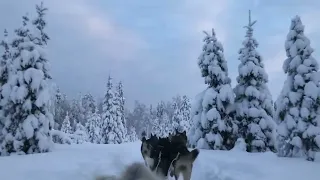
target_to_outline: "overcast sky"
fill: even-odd
[[[48,24],[47,32],[51,38],[48,50],[54,79],[58,86],[71,98],[79,92],[85,93],[90,92],[97,97],[102,97],[105,91],[107,79],[110,73],[114,78],[114,82],[123,81],[128,106],[131,108],[135,99],[145,103],[155,103],[161,100],[168,100],[176,94],[185,94],[192,98],[198,93],[205,88],[204,81],[201,77],[197,62],[202,48],[203,30],[209,31],[214,27],[218,39],[223,44],[233,86],[236,82],[235,78],[238,73],[238,51],[244,39],[245,31],[244,27],[248,22],[248,9],[252,10],[252,19],[258,21],[255,25],[254,36],[260,44],[258,50],[263,57],[269,77],[269,87],[274,99],[276,99],[283,85],[285,77],[282,69],[282,65],[285,58],[284,43],[292,18],[296,15],[300,15],[305,26],[305,33],[311,41],[311,45],[315,50],[314,56],[319,60],[320,52],[320,26],[318,22],[320,15],[320,0],[314,0],[209,0],[165,0],[161,1],[139,0],[134,1],[124,0],[44,0],[45,5],[50,9],[47,16]],[[14,28],[21,26],[21,16],[28,12],[31,17],[35,15],[34,4],[41,2],[37,0],[0,0],[0,29],[7,28],[11,34]]]

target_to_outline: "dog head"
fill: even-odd
[[[170,176],[173,177],[173,175],[175,179],[178,180],[181,175],[183,176],[183,180],[190,180],[191,178],[192,170],[194,161],[195,161],[199,154],[199,150],[197,149],[195,149],[190,152],[188,150],[184,152],[178,154],[175,160],[173,160],[172,165],[172,169],[170,169]]]
[[[155,135],[151,135],[149,139],[146,139],[144,136],[142,139],[141,149],[141,153],[146,164],[152,169],[155,165],[158,155],[157,151],[158,139]]]
[[[186,145],[188,140],[187,139],[186,131],[180,132],[177,130],[176,129],[175,135],[171,135],[171,139],[170,137],[172,143],[177,144],[175,143],[182,144]]]
[[[142,155],[148,155],[150,158],[151,154],[151,151],[155,149],[158,144],[158,140],[159,141],[157,137],[156,136],[151,134],[150,138],[148,139],[147,140],[144,136],[142,139],[141,151]]]

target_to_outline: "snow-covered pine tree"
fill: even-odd
[[[85,110],[82,105],[82,95],[83,94],[79,93],[77,98],[76,98],[72,100],[69,114],[70,118],[71,126],[74,130],[77,122],[82,122],[80,123],[85,124],[87,120],[85,116],[87,116],[84,114],[86,114]]]
[[[61,92],[59,88],[58,87],[56,91],[55,106],[55,113],[54,118],[56,125],[57,123],[57,128],[54,129],[61,129],[62,123],[68,111],[69,112],[71,110],[69,102],[66,95],[65,94]]]
[[[298,155],[301,151],[305,153],[308,161],[314,161],[315,155],[315,151],[319,150],[320,146],[320,110],[319,83],[320,77],[318,61],[312,56],[313,50],[310,45],[310,41],[304,34],[304,27],[299,16],[297,16],[292,19],[289,32],[285,43],[285,47],[287,58],[284,62],[283,69],[287,77],[282,90],[276,102],[277,110],[275,114],[275,119],[280,123],[278,127],[278,137],[280,146],[278,150],[280,156],[293,156]]]
[[[74,133],[73,134],[73,142],[77,144],[81,144],[85,142],[88,142],[88,135],[84,126],[79,122],[76,124],[76,128]]]
[[[70,118],[68,112],[67,113],[64,119],[61,127],[61,131],[67,134],[71,134],[73,133],[70,121]]]
[[[119,137],[117,133],[116,135],[117,123],[117,107],[115,99],[115,94],[113,90],[112,78],[109,74],[107,85],[107,91],[104,98],[103,107],[102,121],[101,132],[101,138],[100,143],[103,144],[118,144],[119,140]]]
[[[124,110],[125,100],[123,92],[123,87],[122,82],[119,82],[117,86],[116,85],[115,96],[115,101],[117,108],[117,122],[118,130],[117,134],[119,135],[119,143],[124,143],[127,135],[127,130],[126,126]]]
[[[138,137],[136,133],[135,128],[131,126],[128,130],[128,142],[134,142],[138,140]]]
[[[82,100],[82,107],[85,113],[85,118],[87,118],[87,116],[90,112],[93,113],[95,111],[96,107],[96,103],[93,96],[89,93],[88,93],[83,96],[81,102]]]
[[[189,130],[191,125],[190,119],[190,115],[191,105],[189,100],[187,96],[185,95],[181,98],[176,98],[173,103],[173,107],[174,111],[172,120],[173,132],[174,133],[175,133],[177,129],[180,132],[186,131],[188,133]],[[178,100],[178,102],[175,101]]]
[[[274,110],[272,97],[267,86],[268,77],[264,69],[264,65],[262,61],[262,58],[256,50],[258,43],[253,36],[253,26],[257,21],[251,21],[251,16],[249,10],[249,23],[245,28],[247,29],[245,39],[242,43],[244,47],[240,49],[239,54],[240,54],[239,59],[241,62],[238,68],[239,72],[239,76],[236,78],[238,83],[234,89],[236,96],[236,118],[239,122],[239,130],[240,136],[244,139],[247,144],[247,152],[259,152],[269,150],[275,151],[275,142],[273,133],[276,127],[273,118]]]
[[[191,125],[190,116],[191,106],[189,98],[185,95],[182,98],[182,100],[180,109],[182,116],[182,120],[180,122],[180,127],[182,127],[182,130],[187,132],[188,134]]]
[[[181,110],[181,101],[182,101],[180,96],[178,96],[174,98],[173,99],[172,107],[174,111],[173,113],[172,120],[172,133],[175,133],[176,131],[176,130],[180,129],[180,122],[182,121],[183,117]]]
[[[151,133],[152,135],[156,135],[158,138],[160,135],[162,130],[160,129],[162,128],[161,124],[161,120],[156,116],[155,115],[154,119],[151,120]]]
[[[171,125],[168,114],[165,112],[164,112],[161,119],[159,123],[160,129],[158,130],[160,130],[157,135],[159,137],[168,137],[170,132],[171,134],[173,131],[172,125]]]
[[[14,50],[13,57],[14,75],[10,78],[10,85],[12,89],[10,93],[10,99],[6,106],[10,108],[5,114],[6,114],[5,126],[3,131],[4,133],[5,139],[2,143],[1,150],[2,155],[8,155],[12,153],[25,154],[47,152],[51,150],[53,142],[50,133],[50,131],[54,124],[52,115],[49,108],[51,99],[48,80],[50,79],[48,61],[44,53],[45,45],[44,41],[48,40],[48,37],[37,36],[37,34],[31,34],[28,25],[29,19],[27,16],[23,16],[23,27],[15,30],[17,36],[13,41],[12,46]],[[42,6],[37,6],[37,11],[38,15],[43,14],[47,9]],[[39,32],[44,32],[45,23],[41,23],[36,26]],[[16,109],[13,112],[11,108]],[[37,40],[41,37],[41,41]]]
[[[148,113],[148,109],[145,104],[135,101],[133,112],[128,114],[126,125],[128,127],[132,126],[136,128],[136,133],[137,131],[138,136],[141,136],[142,132],[146,130],[148,126],[145,126],[148,124],[149,120]]]
[[[86,128],[88,136],[88,138],[89,142],[97,144],[100,143],[100,133],[101,117],[99,113],[98,114],[98,109],[97,106],[94,112],[90,114],[89,118],[86,124]]]
[[[202,74],[208,87],[202,98],[202,105],[201,118],[200,122],[201,126],[194,125],[201,129],[191,131],[198,137],[193,139],[191,142],[195,143],[194,140],[198,139],[196,143],[198,148],[223,149],[231,149],[236,141],[237,126],[230,114],[230,109],[232,109],[234,101],[234,94],[231,87],[231,81],[228,75],[227,63],[224,57],[222,44],[217,39],[214,31],[212,28],[212,34],[205,32],[206,35],[204,41],[203,51],[199,57],[198,65],[199,65]],[[198,117],[198,113],[194,115]],[[199,138],[199,133],[201,134]]]
[[[121,120],[124,125],[126,124],[125,115],[125,99],[123,89],[123,85],[121,81],[120,81],[117,86],[116,89],[119,101],[120,107],[119,107],[121,114]]]
[[[2,94],[2,87],[8,82],[8,78],[10,69],[11,61],[11,57],[10,46],[8,40],[8,33],[6,29],[4,31],[4,39],[1,41],[0,46],[2,46],[3,50],[3,53],[1,57],[0,55],[0,144],[2,141],[2,129],[4,126],[5,116],[3,106],[4,105],[6,104],[8,97],[4,97]]]

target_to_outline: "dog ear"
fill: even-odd
[[[186,135],[186,131],[184,129],[183,134],[185,137]]]
[[[151,135],[150,139],[154,140],[157,139],[157,136],[152,134]]]
[[[200,152],[198,149],[195,149],[190,152],[192,161],[196,161],[195,160],[198,156]]]
[[[142,137],[142,142],[145,142],[146,141],[146,137]]]

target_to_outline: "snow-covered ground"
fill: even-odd
[[[103,145],[93,144],[71,145],[56,145],[55,150],[50,153],[20,156],[0,157],[0,179],[7,180],[92,180],[94,175],[109,174],[116,175],[128,164],[135,161],[143,161],[140,152],[140,142],[117,145]],[[320,159],[319,154],[316,162],[309,162],[303,159],[291,158],[279,158],[273,153],[249,153],[233,151],[217,151],[201,150],[200,154],[195,163],[192,178],[194,180],[290,180],[299,180],[303,179],[310,180],[317,180],[320,176]]]

